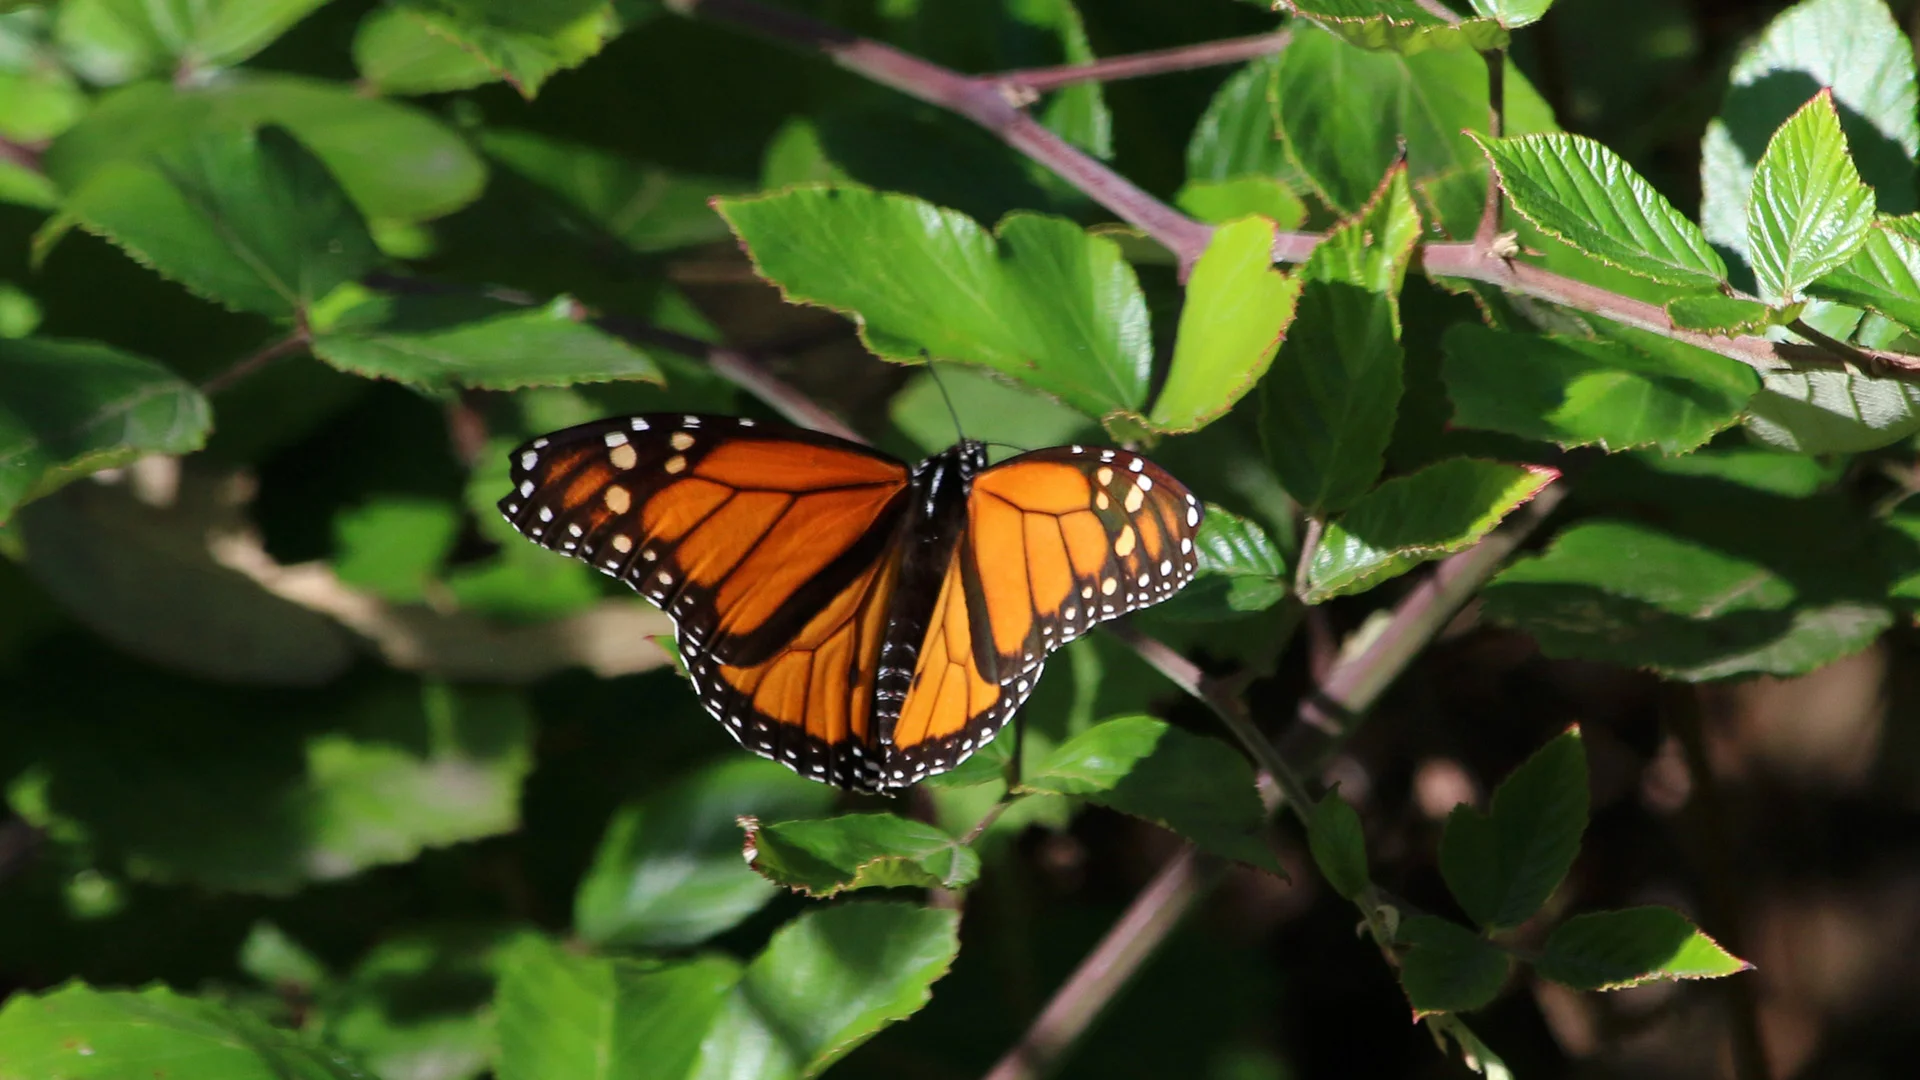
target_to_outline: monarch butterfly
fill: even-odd
[[[645,414],[584,424],[532,439],[511,454],[512,491],[498,503],[508,521],[535,543],[580,559],[628,584],[673,617],[680,653],[702,703],[740,744],[814,779],[857,791],[888,793],[956,766],[991,739],[1032,692],[1048,654],[1103,621],[1166,599],[1192,578],[1202,505],[1166,471],[1131,452],[1075,446],[1036,450],[988,467],[985,444],[968,439],[913,466],[853,442],[778,423],[707,415]]]

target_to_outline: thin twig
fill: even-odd
[[[1051,999],[1017,1044],[986,1075],[986,1080],[1026,1080],[1044,1074],[1085,1031],[1114,994],[1130,979],[1186,915],[1219,869],[1188,846],[1171,858]]]
[[[1297,558],[1293,586],[1293,594],[1302,599],[1306,596],[1312,563],[1321,544],[1325,528],[1325,518],[1315,514],[1307,517],[1305,529]]]
[[[311,342],[310,333],[302,327],[248,355],[202,383],[199,389],[202,394],[211,396],[220,393],[269,365],[276,359],[307,348]]]
[[[1237,63],[1279,53],[1290,41],[1292,31],[1285,31],[1176,47],[1100,59],[1092,62],[1012,70],[980,77],[1035,94],[1082,82],[1107,82]]]

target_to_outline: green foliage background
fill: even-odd
[[[1300,0],[1278,13],[1234,0],[799,0],[788,7],[838,30],[815,40],[752,4],[607,0],[0,0],[0,1079],[148,1076],[159,1061],[197,1077],[562,1077],[1015,1076],[1700,1075],[1709,1067],[1873,1073],[1912,1060],[1920,982],[1869,957],[1920,928],[1898,889],[1914,877],[1912,740],[1920,298],[1914,4],[1493,0]],[[510,446],[552,428],[625,412],[668,409],[837,422],[907,459],[945,448],[953,429],[930,359],[970,436],[1021,446],[1135,443],[1209,502],[1199,581],[1121,636],[1093,635],[1058,655],[1011,738],[897,801],[850,798],[741,753],[688,694],[661,644],[670,624],[630,593],[523,541],[496,514]],[[962,80],[1261,35],[1291,34],[1140,81]],[[1869,946],[1828,980],[1792,980],[1813,910]],[[1126,911],[1141,971],[1056,994]],[[1474,595],[1458,620],[1421,598],[1455,580]],[[878,73],[871,42],[938,65]],[[1083,1009],[1091,1027],[1048,1028],[1049,1003]],[[1489,174],[1503,187],[1502,217],[1481,231]]]

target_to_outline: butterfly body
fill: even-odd
[[[1046,655],[1103,620],[1165,599],[1192,577],[1199,502],[1163,470],[1125,451],[1074,446],[1035,451],[989,467],[984,445],[967,439],[912,466],[857,444],[781,424],[715,416],[650,414],[585,424],[533,440],[512,453],[513,491],[499,502],[501,511],[526,537],[621,579],[673,616],[683,661],[703,704],[741,744],[813,778],[855,790],[889,792],[953,767],[991,739],[1033,690]]]

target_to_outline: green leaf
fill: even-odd
[[[1833,544],[1832,525],[1816,506],[1784,502],[1724,515],[1705,541],[1625,522],[1592,519],[1562,532],[1544,554],[1517,562],[1489,584],[1484,593],[1486,615],[1532,634],[1545,654],[1649,668],[1682,680],[1701,681],[1747,674],[1799,675],[1867,646],[1893,621],[1875,565],[1851,540]]]
[[[461,522],[458,508],[452,502],[413,498],[379,498],[334,517],[335,570],[341,581],[396,603],[420,602],[458,538]]]
[[[778,889],[751,871],[742,858],[737,818],[750,815],[771,818],[823,813],[831,806],[833,790],[802,778],[774,762],[739,756],[708,766],[658,794],[620,809],[612,818],[574,900],[574,928],[582,938],[597,945],[636,948],[677,948],[699,943],[744,921],[776,896]]]
[[[1419,915],[1405,919],[1399,926],[1397,939],[1406,948],[1400,959],[1400,979],[1417,1019],[1435,1013],[1471,1011],[1491,1003],[1506,980],[1509,968],[1507,953],[1457,924],[1435,916]]]
[[[739,190],[739,183],[716,178],[677,175],[606,151],[523,132],[490,130],[478,140],[488,155],[552,193],[608,235],[641,252],[665,251],[726,237],[726,224],[709,204],[713,196]]]
[[[1315,605],[1337,596],[1363,591],[1420,563],[1465,549],[1478,541],[1507,516],[1559,476],[1556,469],[1456,458],[1430,465],[1414,474],[1389,480],[1357,500],[1345,513],[1328,525],[1309,566],[1305,601]]]
[[[121,664],[108,685],[65,687],[82,721],[42,741],[41,758],[50,775],[53,811],[82,824],[104,847],[122,855],[130,876],[154,882],[190,882],[212,889],[264,893],[287,893],[310,881],[341,879],[369,866],[410,861],[424,849],[510,832],[518,825],[519,788],[530,767],[530,718],[523,700],[513,692],[476,688],[451,689],[391,676],[351,691],[254,691],[253,710],[233,707],[231,698],[199,681],[172,680]],[[129,709],[153,709],[172,718],[165,726],[115,724]]]
[[[1672,454],[1692,450],[1735,421],[1759,388],[1759,377],[1743,364],[1699,349],[1638,337],[1632,343],[1512,333],[1460,322],[1449,328],[1443,340],[1445,382],[1455,406],[1454,423],[1572,446],[1597,445],[1609,451],[1652,445]]]
[[[1728,953],[1676,911],[1664,907],[1648,906],[1577,915],[1554,929],[1534,966],[1540,976],[1579,990],[1609,990],[1625,988],[1660,979],[1688,979],[1721,977],[1750,969],[1750,965]]]
[[[1192,734],[1148,716],[1125,716],[1103,722],[1063,743],[1042,766],[1025,777],[1020,789],[1077,796],[1166,827],[1211,852],[1278,873],[1280,868],[1265,837],[1265,815],[1256,792],[1252,769],[1244,757],[1216,739]]]
[[[1112,157],[1112,119],[1101,83],[1095,79],[1064,87],[1054,92],[1039,112],[1042,123],[1061,137],[1101,159]],[[1030,0],[1006,6],[1007,17],[1058,39],[1062,64],[1088,64],[1098,59],[1087,36],[1084,21],[1076,5],[1066,0]]]
[[[1446,18],[1413,0],[1283,0],[1301,18],[1312,20],[1360,48],[1410,54],[1429,49],[1487,51],[1504,48],[1510,39],[1506,28],[1493,18]]]
[[[500,1080],[549,1080],[561,1077],[647,1077],[669,1080],[696,1075],[706,1036],[734,998],[742,972],[739,963],[726,956],[703,956],[683,961],[600,959],[577,955],[544,940],[530,937],[514,948],[505,961],[494,1005],[499,1046],[497,1073]]]
[[[958,912],[896,903],[855,902],[812,908],[777,932],[753,963],[703,1047],[700,1078],[752,1077],[770,1080],[816,1076],[886,1026],[914,1014],[930,1000],[930,986],[947,973],[958,951]]]
[[[237,965],[250,976],[263,984],[278,988],[296,988],[306,993],[329,981],[331,977],[324,964],[272,922],[260,918],[253,923],[237,957]]]
[[[1771,326],[1782,325],[1797,317],[1801,305],[1793,305],[1780,309],[1771,308],[1763,302],[1718,294],[1680,296],[1668,302],[1664,308],[1676,327],[1723,336],[1761,333]]]
[[[1280,62],[1278,55],[1253,60],[1220,85],[1194,129],[1185,152],[1188,183],[1254,178],[1280,181],[1294,170],[1276,128],[1270,94]]]
[[[1227,606],[1234,611],[1264,610],[1283,599],[1290,587],[1286,557],[1275,545],[1260,525],[1209,503],[1195,540],[1198,574],[1226,576],[1230,581]]]
[[[788,821],[763,824],[751,819],[742,821],[751,868],[776,884],[816,898],[827,898],[849,890],[876,887],[964,888],[977,877],[980,867],[979,856],[968,846],[934,826],[886,813],[846,815],[829,819]]]
[[[1540,20],[1552,4],[1553,0],[1471,0],[1471,7],[1476,13],[1496,20],[1502,26],[1510,30],[1530,25]]]
[[[1265,384],[1263,418],[1269,458],[1286,490],[1312,515],[1341,510],[1370,488],[1382,469],[1402,389],[1402,351],[1397,297],[1419,228],[1404,169],[1394,169],[1370,206],[1326,235],[1297,274],[1307,282],[1298,302],[1298,313]]]
[[[47,150],[43,162],[48,174],[66,191],[78,191],[99,172],[116,163],[141,162],[209,132],[234,132],[272,124],[286,127],[302,145],[320,159],[368,220],[419,221],[447,214],[477,198],[486,180],[484,163],[462,138],[425,113],[404,104],[361,96],[343,84],[276,74],[234,72],[205,87],[139,83],[109,94]]]
[[[1423,187],[1435,179],[1468,183],[1476,213],[1482,196],[1479,178],[1486,168],[1485,157],[1465,133],[1487,130],[1487,72],[1483,59],[1473,51],[1432,49],[1413,55],[1366,51],[1312,26],[1296,23],[1288,49],[1280,55],[1273,95],[1276,123],[1288,154],[1312,189],[1337,212],[1351,213],[1365,204],[1403,152],[1410,180]],[[1506,68],[1505,133],[1513,135],[1556,130],[1552,110],[1511,63]]]
[[[56,33],[77,68],[95,82],[118,83],[149,75],[165,75],[236,64],[256,54],[327,0],[69,0],[61,6]]]
[[[1308,839],[1315,862],[1334,890],[1348,900],[1355,900],[1369,884],[1364,831],[1357,813],[1339,794],[1337,789],[1328,792],[1317,805],[1309,822]]]
[[[1828,86],[1841,112],[1841,123],[1866,183],[1875,189],[1881,211],[1898,214],[1915,210],[1915,156],[1920,153],[1920,113],[1916,112],[1915,63],[1911,44],[1882,0],[1804,0],[1778,15],[1735,60],[1720,113],[1709,125],[1702,147],[1702,225],[1713,244],[1748,257],[1749,200],[1756,161],[1777,129],[1819,89]]]
[[[145,454],[184,454],[202,447],[211,425],[210,405],[196,389],[152,361],[94,343],[36,338],[0,339],[0,523],[19,506],[88,473],[125,464]]]
[[[1810,283],[1807,290],[1811,295],[1874,311],[1897,321],[1913,331],[1920,332],[1920,214],[1879,219],[1868,232],[1865,240],[1848,262]]]
[[[1440,870],[1451,892],[1472,920],[1490,930],[1514,928],[1535,916],[1564,878],[1578,853],[1580,838],[1587,824],[1589,804],[1586,752],[1577,728],[1556,737],[1513,772],[1495,789],[1490,814],[1483,814],[1468,804],[1456,805],[1448,819],[1439,848]]]
[[[631,379],[662,383],[663,377],[652,359],[629,344],[580,321],[578,303],[563,296],[540,308],[520,309],[470,321],[446,321],[429,328],[395,325],[363,331],[347,330],[317,335],[312,346],[314,355],[340,369],[367,377],[386,378],[426,387],[465,386],[488,389],[509,389]]]
[[[1812,454],[1854,453],[1891,445],[1920,431],[1920,387],[1904,380],[1864,377],[1844,371],[1810,371],[1802,372],[1768,372],[1761,392],[1752,400],[1747,418],[1747,429],[1763,443],[1782,450]]]
[[[0,21],[0,136],[17,143],[35,144],[53,138],[80,118],[90,105],[89,97],[67,66],[49,60],[45,18],[34,12]],[[31,153],[12,163],[15,168],[31,163]],[[0,190],[7,186],[0,180]]]
[[[23,1078],[60,1077],[64,1080],[111,1080],[150,1075],[157,1063],[190,1064],[192,1075],[212,1080],[358,1080],[366,1075],[336,1052],[322,1049],[294,1033],[274,1028],[250,1015],[157,986],[135,992],[100,991],[76,982],[41,995],[17,990],[0,1010],[0,1060],[9,1075]]]
[[[832,308],[853,317],[868,348],[884,358],[904,362],[943,358],[991,367],[1051,394],[1094,417],[1142,406],[1151,360],[1147,307],[1133,273],[1113,241],[1091,235],[1064,219],[1021,213],[1003,219],[996,239],[968,217],[907,197],[845,186],[801,188],[763,197],[718,199],[716,205],[748,249],[760,274],[779,285],[789,299]],[[883,264],[884,274],[865,270]]]
[[[424,94],[466,89],[497,80],[495,70],[477,54],[436,30],[432,21],[414,7],[380,7],[366,14],[357,28],[352,47],[355,65],[362,78],[385,94]]]
[[[487,1071],[496,1053],[494,1024],[489,1011],[504,964],[533,934],[525,929],[446,924],[384,940],[367,953],[347,976],[318,995],[320,1034],[328,1044],[346,1049],[382,1080],[473,1080]]]
[[[359,277],[374,265],[379,256],[362,220],[323,165],[281,129],[207,132],[146,162],[126,162],[102,169],[67,199],[62,212],[126,250],[137,261],[232,309],[285,317],[301,314],[341,283]]]
[[[1516,212],[1544,232],[1605,262],[1664,283],[1693,287],[1715,287],[1726,279],[1726,266],[1702,232],[1611,150],[1590,138],[1556,133],[1495,140],[1475,139],[1489,157]]]
[[[1805,285],[1849,260],[1864,241],[1874,218],[1875,197],[1854,168],[1830,90],[1823,90],[1778,130],[1756,167],[1748,213],[1749,250],[1762,298],[1777,304],[1798,300]]]
[[[1181,210],[1204,222],[1220,225],[1245,217],[1256,215],[1270,219],[1277,228],[1284,230],[1296,229],[1306,220],[1307,208],[1302,199],[1277,180],[1259,176],[1247,176],[1224,180],[1189,180],[1177,194],[1174,202]]]
[[[1257,216],[1218,227],[1189,277],[1174,354],[1165,383],[1149,415],[1149,426],[1161,432],[1191,432],[1222,416],[1264,376],[1292,317],[1301,289],[1302,277],[1288,275],[1273,268],[1274,223]]]

